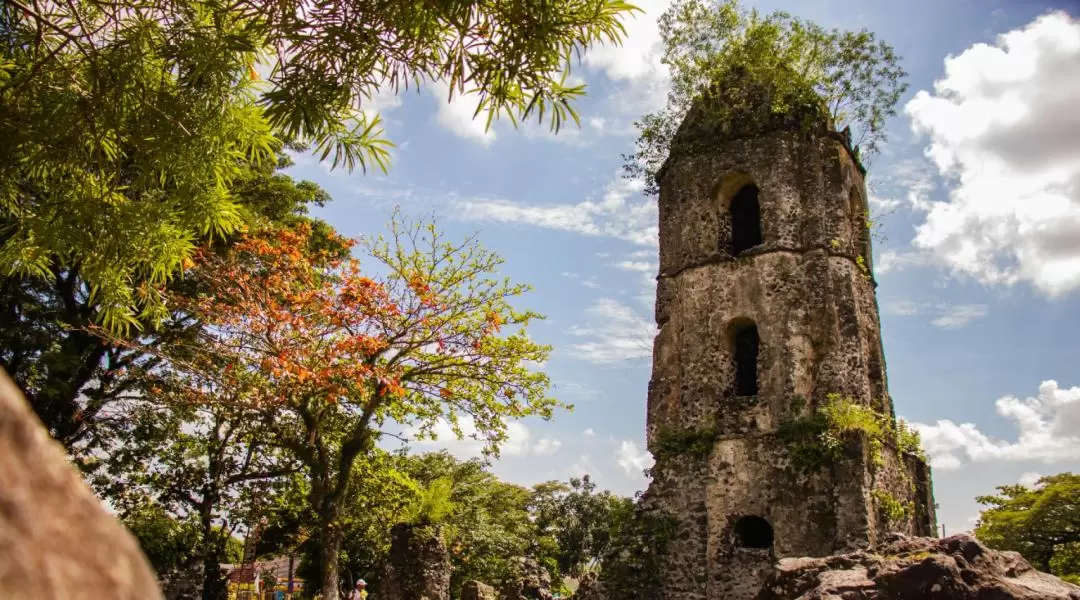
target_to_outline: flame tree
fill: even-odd
[[[371,454],[380,438],[407,429],[428,437],[443,419],[461,436],[460,420],[469,419],[489,452],[495,453],[506,436],[506,420],[534,415],[549,419],[559,402],[545,395],[550,383],[544,373],[530,369],[530,364],[545,361],[551,348],[529,340],[525,327],[540,314],[515,309],[511,303],[530,288],[496,276],[502,259],[471,238],[459,243],[448,242],[431,222],[406,222],[395,216],[388,235],[364,239],[358,245],[372,261],[371,270],[363,270],[357,258],[340,259],[332,249],[315,247],[308,227],[251,234],[227,253],[200,250],[186,276],[195,278],[200,295],[171,297],[175,309],[198,319],[203,325],[191,348],[172,348],[159,376],[175,379],[177,371],[201,374],[187,378],[192,382],[212,380],[213,393],[191,394],[192,402],[241,402],[281,446],[298,460],[310,481],[309,503],[318,520],[323,598],[338,598],[342,503],[352,483],[355,465]],[[336,237],[334,242],[350,248],[359,242]]]

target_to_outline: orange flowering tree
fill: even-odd
[[[212,373],[214,382],[197,402],[240,401],[303,466],[310,481],[309,501],[317,517],[323,569],[322,592],[325,599],[337,598],[341,504],[349,487],[356,462],[373,452],[380,437],[408,428],[428,437],[440,421],[448,421],[460,436],[459,418],[469,418],[488,451],[495,453],[506,435],[507,420],[533,415],[549,418],[560,403],[546,395],[549,378],[529,365],[545,361],[551,348],[531,341],[524,328],[540,314],[515,309],[511,303],[529,288],[496,276],[502,259],[470,238],[461,243],[447,242],[432,223],[402,221],[395,216],[388,235],[365,239],[358,246],[372,263],[362,270],[360,261],[312,244],[310,230],[305,227],[249,235],[226,254],[200,251],[188,272],[200,294],[172,297],[173,308],[200,321],[203,326],[189,351],[175,349],[169,368]],[[351,247],[358,242],[337,238],[333,242]]]

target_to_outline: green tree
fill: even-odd
[[[153,401],[132,403],[126,414],[128,425],[107,460],[107,467],[94,476],[95,487],[115,504],[123,506],[150,494],[173,514],[182,515],[194,523],[197,534],[191,551],[202,562],[203,600],[217,600],[224,591],[224,582],[219,565],[225,561],[230,535],[241,522],[251,523],[252,504],[263,502],[267,481],[297,472],[297,466],[275,450],[256,414],[235,403],[226,401],[208,402],[206,396],[221,393],[212,383],[181,378],[167,372],[148,375],[144,385]]]
[[[531,495],[527,488],[501,481],[486,469],[484,462],[478,459],[461,461],[444,451],[403,457],[401,469],[428,491],[446,488],[441,496],[445,505],[439,510],[443,537],[450,551],[453,568],[451,579],[452,595],[459,593],[463,582],[474,579],[498,586],[504,583],[514,574],[515,560],[528,554],[534,545],[535,531],[527,508]]]
[[[6,141],[0,150],[0,219],[4,224],[0,256],[0,274],[51,280],[59,271],[86,284],[83,292],[95,307],[91,316],[111,331],[120,331],[165,317],[160,288],[188,261],[200,238],[232,232],[242,223],[230,186],[251,165],[274,164],[275,139],[255,96],[254,82],[245,76],[255,50],[241,20],[221,18],[195,4],[165,20],[134,12],[110,30],[105,15],[96,2],[54,3],[44,7],[5,1],[2,10],[0,65],[7,80],[0,84],[0,136]]]
[[[368,238],[363,247],[384,276],[364,277],[356,259],[340,260],[310,249],[310,231],[304,228],[252,236],[225,255],[203,252],[190,276],[207,290],[197,298],[176,298],[181,309],[205,324],[196,342],[202,360],[176,356],[176,368],[207,372],[221,388],[239,390],[225,396],[263,414],[262,421],[276,440],[301,463],[310,483],[309,502],[317,518],[324,598],[338,597],[338,555],[342,540],[341,518],[357,464],[369,459],[384,428],[391,423],[413,425],[423,437],[445,420],[460,434],[459,417],[469,416],[486,450],[494,454],[506,436],[506,419],[536,415],[548,418],[559,403],[545,395],[548,377],[527,367],[546,358],[550,348],[531,342],[524,329],[538,314],[514,309],[511,303],[528,288],[494,277],[502,260],[470,239],[463,243],[446,242],[432,224],[393,221],[390,239]]]
[[[18,274],[0,275],[0,365],[10,374],[50,432],[86,468],[84,457],[108,453],[124,412],[116,405],[133,396],[137,373],[152,370],[159,361],[149,349],[183,340],[197,324],[174,311],[166,322],[157,324],[145,320],[137,336],[139,349],[105,339],[91,330],[100,317],[101,304],[91,293],[91,287],[78,267],[58,260],[51,264],[47,278]],[[288,227],[305,224],[313,228],[312,239],[325,246],[330,226],[307,215],[309,205],[321,206],[330,200],[326,192],[311,182],[297,181],[279,172],[292,164],[284,154],[277,164],[250,165],[232,186],[245,227]],[[189,281],[174,280],[168,284],[175,293],[194,293]],[[236,235],[215,241],[218,248],[227,248]],[[0,239],[10,230],[0,216]]]
[[[1068,472],[1041,478],[1033,488],[1020,485],[998,486],[998,495],[977,497],[977,501],[988,507],[982,511],[975,529],[976,537],[991,548],[1017,551],[1038,569],[1080,583],[1080,502],[1080,476]]]
[[[534,486],[530,506],[539,546],[544,548],[555,564],[553,576],[568,575],[578,578],[588,566],[596,565],[633,511],[633,500],[613,494],[606,490],[598,491],[594,482],[587,475],[582,478],[571,478],[568,483],[551,481]]]
[[[199,533],[197,524],[192,519],[179,519],[171,514],[161,505],[148,498],[144,497],[121,513],[121,520],[138,540],[151,565],[159,575],[173,573],[191,566],[198,557],[198,547]]]
[[[567,84],[571,55],[597,43],[618,43],[623,32],[620,18],[632,8],[621,0],[567,0],[517,3],[323,2],[314,5],[297,1],[139,0],[105,3],[91,0],[45,3],[8,0],[0,6],[0,167],[0,272],[49,279],[55,269],[76,270],[98,308],[92,316],[114,333],[165,316],[161,287],[188,261],[202,236],[232,233],[241,224],[232,185],[248,163],[274,163],[273,131],[313,147],[334,166],[387,168],[388,144],[376,118],[363,111],[370,96],[432,81],[448,81],[452,94],[473,94],[490,119],[504,114],[515,120],[535,116],[557,130],[568,118],[578,121],[571,104],[585,88]],[[256,65],[270,69],[267,82],[258,77]]]
[[[358,462],[355,468],[354,481],[344,502],[340,522],[341,539],[340,570],[346,583],[362,577],[374,583],[381,574],[390,545],[389,532],[392,526],[415,514],[414,507],[422,495],[421,485],[399,470],[399,456],[375,448],[367,460]],[[305,476],[298,474],[287,479],[288,485],[273,497],[273,502],[266,512],[267,526],[260,537],[257,551],[260,556],[288,555],[298,557],[296,574],[303,579],[312,583],[320,580],[322,568],[317,516],[308,502],[311,487]]]
[[[838,131],[850,127],[864,157],[876,152],[885,139],[885,121],[895,114],[895,105],[908,86],[902,81],[906,75],[893,49],[865,29],[857,32],[829,30],[779,11],[763,16],[755,10],[745,11],[736,0],[678,0],[660,17],[659,24],[664,47],[662,62],[671,70],[672,86],[665,108],[645,116],[636,124],[639,131],[635,152],[624,157],[627,176],[644,178],[647,193],[658,194],[657,172],[670,154],[693,150],[680,144],[676,132],[693,105],[703,108],[696,118],[722,122],[730,116],[712,109],[741,101],[756,109],[762,103],[769,105],[760,113],[767,116],[788,112],[803,105],[821,106]],[[770,98],[741,94],[737,87],[744,82],[762,82],[770,91]],[[718,96],[725,101],[718,103],[712,101]]]

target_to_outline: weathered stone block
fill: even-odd
[[[514,581],[507,583],[503,588],[499,600],[552,600],[550,574],[531,557],[520,558],[517,568],[517,575]]]
[[[439,534],[438,528],[416,528],[401,523],[391,528],[391,548],[383,576],[380,580],[379,600],[449,600],[450,590],[451,564],[448,552]]]
[[[461,600],[497,600],[497,595],[494,588],[484,583],[475,580],[471,580],[463,583],[461,595]]]

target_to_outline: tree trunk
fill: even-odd
[[[339,567],[338,560],[341,544],[341,540],[337,525],[337,509],[332,505],[321,510],[319,533],[320,559],[322,570],[322,600],[339,600]]]
[[[222,580],[220,567],[221,541],[213,529],[212,508],[205,498],[203,504],[200,508],[200,521],[202,545],[202,600],[220,600],[225,597],[225,587]]]

